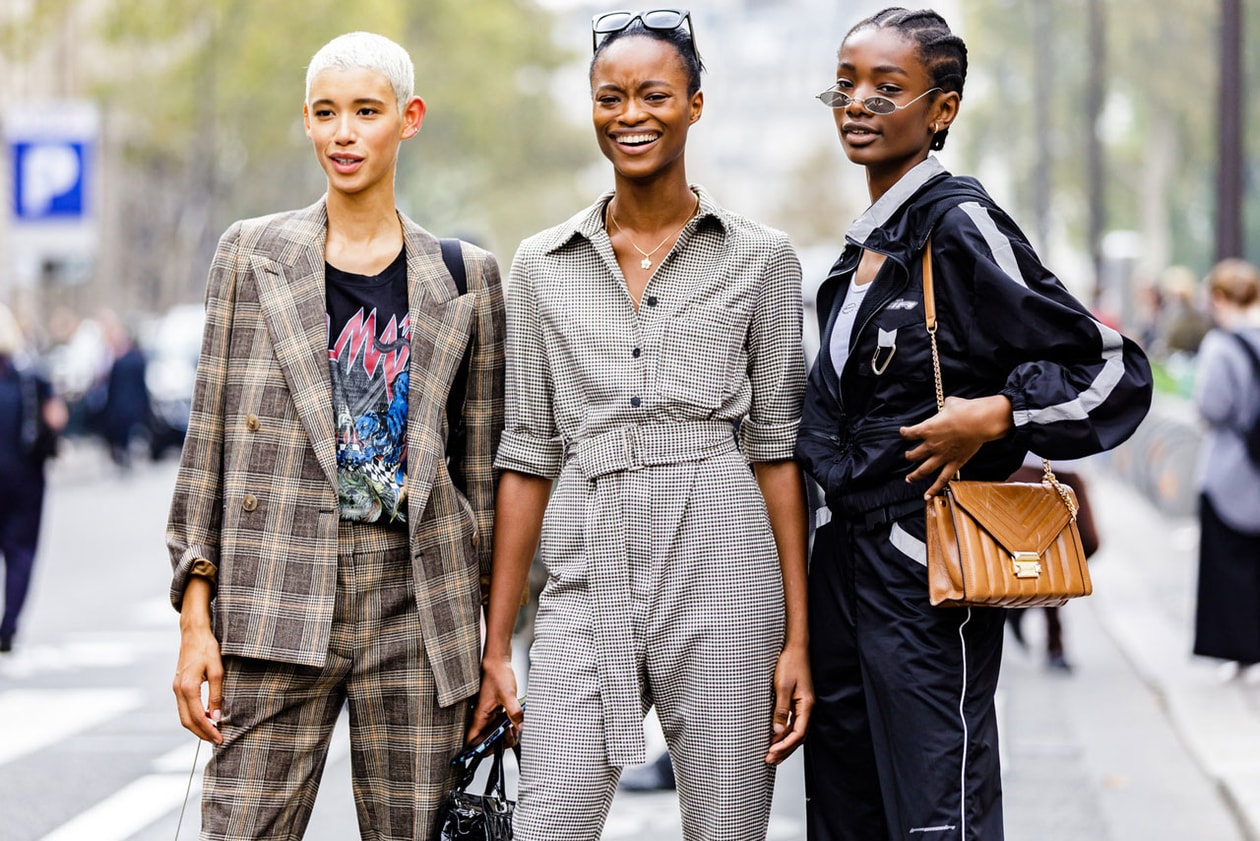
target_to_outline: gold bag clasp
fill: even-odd
[[[1040,557],[1038,553],[1032,552],[1013,552],[1012,557],[1012,563],[1015,576],[1020,579],[1039,578],[1041,571]]]

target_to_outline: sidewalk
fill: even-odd
[[[1164,714],[1192,759],[1233,810],[1247,841],[1260,841],[1260,680],[1222,682],[1216,661],[1191,656],[1197,564],[1197,519],[1161,514],[1126,484],[1098,470],[1091,491],[1103,503],[1096,505],[1105,543],[1092,566],[1096,594],[1084,602],[1160,701]],[[1206,838],[1198,828],[1185,837]]]
[[[1035,612],[1024,620],[1030,648],[1024,652],[1008,635],[999,700],[1008,837],[1015,839],[1071,839],[1075,841],[1126,841],[1131,838],[1209,841],[1260,841],[1260,686],[1219,680],[1217,662],[1190,656],[1197,559],[1197,521],[1192,517],[1167,515],[1100,463],[1088,470],[1090,492],[1104,545],[1090,562],[1095,594],[1062,608],[1066,650],[1075,670],[1070,675],[1048,672],[1044,666],[1044,620]]]

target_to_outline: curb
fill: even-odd
[[[1197,519],[1185,515],[1161,516],[1157,504],[1138,488],[1126,486],[1128,479],[1105,475],[1090,475],[1106,503],[1098,507],[1104,521],[1118,516],[1147,521],[1144,529],[1123,531],[1123,542],[1116,540],[1114,528],[1107,557],[1092,572],[1095,579],[1094,609],[1102,626],[1132,665],[1144,683],[1161,699],[1164,711],[1176,735],[1205,776],[1216,786],[1246,841],[1260,841],[1260,686],[1220,681],[1217,662],[1191,654],[1197,560]]]

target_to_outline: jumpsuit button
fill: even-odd
[[[646,301],[647,305],[650,307],[654,307],[658,304],[658,300],[656,296],[649,296]]]
[[[246,494],[242,500],[242,507],[244,511],[251,512],[257,509],[258,502],[257,498],[251,494]]]
[[[246,426],[249,431],[256,432],[260,429],[260,422],[257,416],[253,414],[249,414],[246,419]]]
[[[632,357],[636,359],[640,357],[641,353],[641,349],[636,347],[632,352]]]
[[[630,399],[630,405],[636,408],[641,405],[641,400],[639,396],[635,396]]]

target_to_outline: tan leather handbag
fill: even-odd
[[[1000,606],[1005,607],[1060,606],[1071,598],[1089,595],[1093,589],[1076,520],[1078,508],[1074,491],[1057,480],[1046,460],[1041,483],[963,481],[956,479],[927,503],[927,558],[930,603],[939,606]],[[929,241],[924,250],[922,265],[925,315],[931,344],[938,411],[945,407],[936,337],[936,317]]]

